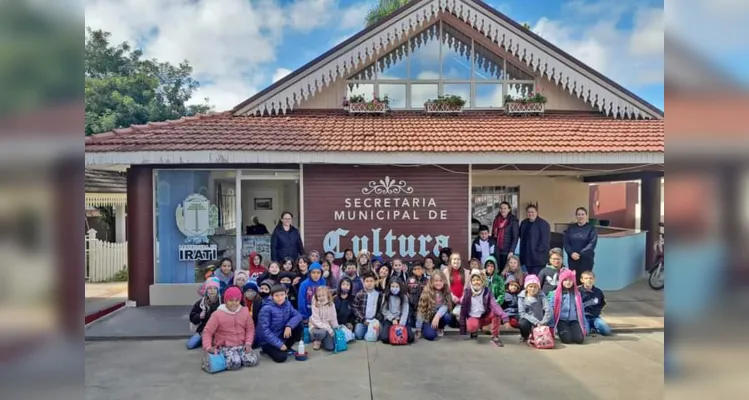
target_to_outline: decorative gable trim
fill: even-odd
[[[601,75],[587,68],[581,63],[534,34],[526,31],[486,4],[471,0],[422,0],[406,5],[392,17],[339,45],[338,49],[299,70],[295,73],[235,108],[234,115],[271,115],[285,114],[338,79],[346,77],[363,66],[376,61],[384,49],[403,39],[404,35],[418,30],[445,11],[456,16],[540,74],[606,115],[616,118],[631,118],[662,119],[663,115],[654,107]]]

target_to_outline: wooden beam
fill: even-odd
[[[583,181],[587,183],[610,182],[625,181],[638,180],[650,178],[660,178],[664,177],[664,171],[639,171],[637,172],[631,172],[610,174],[584,177]]]

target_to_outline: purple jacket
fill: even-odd
[[[501,319],[502,323],[508,323],[509,318],[496,301],[489,288],[485,287],[482,295],[485,312],[482,318],[486,317],[490,312]],[[467,333],[466,322],[469,316],[472,295],[470,286],[465,290],[461,304],[460,321],[460,333],[464,335]]]
[[[291,303],[287,300],[280,306],[274,303],[270,297],[264,300],[258,319],[258,327],[256,327],[256,342],[258,346],[269,344],[280,349],[284,344],[281,337],[286,327],[295,328],[302,322],[302,315],[292,307]]]

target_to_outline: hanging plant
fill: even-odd
[[[363,95],[353,95],[347,98],[343,97],[343,107],[351,113],[385,113],[389,108],[390,98],[386,95],[380,98],[373,94],[372,100],[366,101]]]
[[[439,96],[435,100],[430,99],[424,104],[426,112],[431,113],[441,113],[462,112],[464,106],[467,102],[462,97],[457,95],[448,94]]]

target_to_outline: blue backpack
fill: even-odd
[[[340,328],[336,328],[334,332],[335,332],[334,343],[335,341],[334,350],[335,353],[342,352],[347,350],[347,339],[344,331]]]
[[[312,342],[310,332],[308,327],[306,325],[303,330],[303,342],[306,344],[308,344]]]

